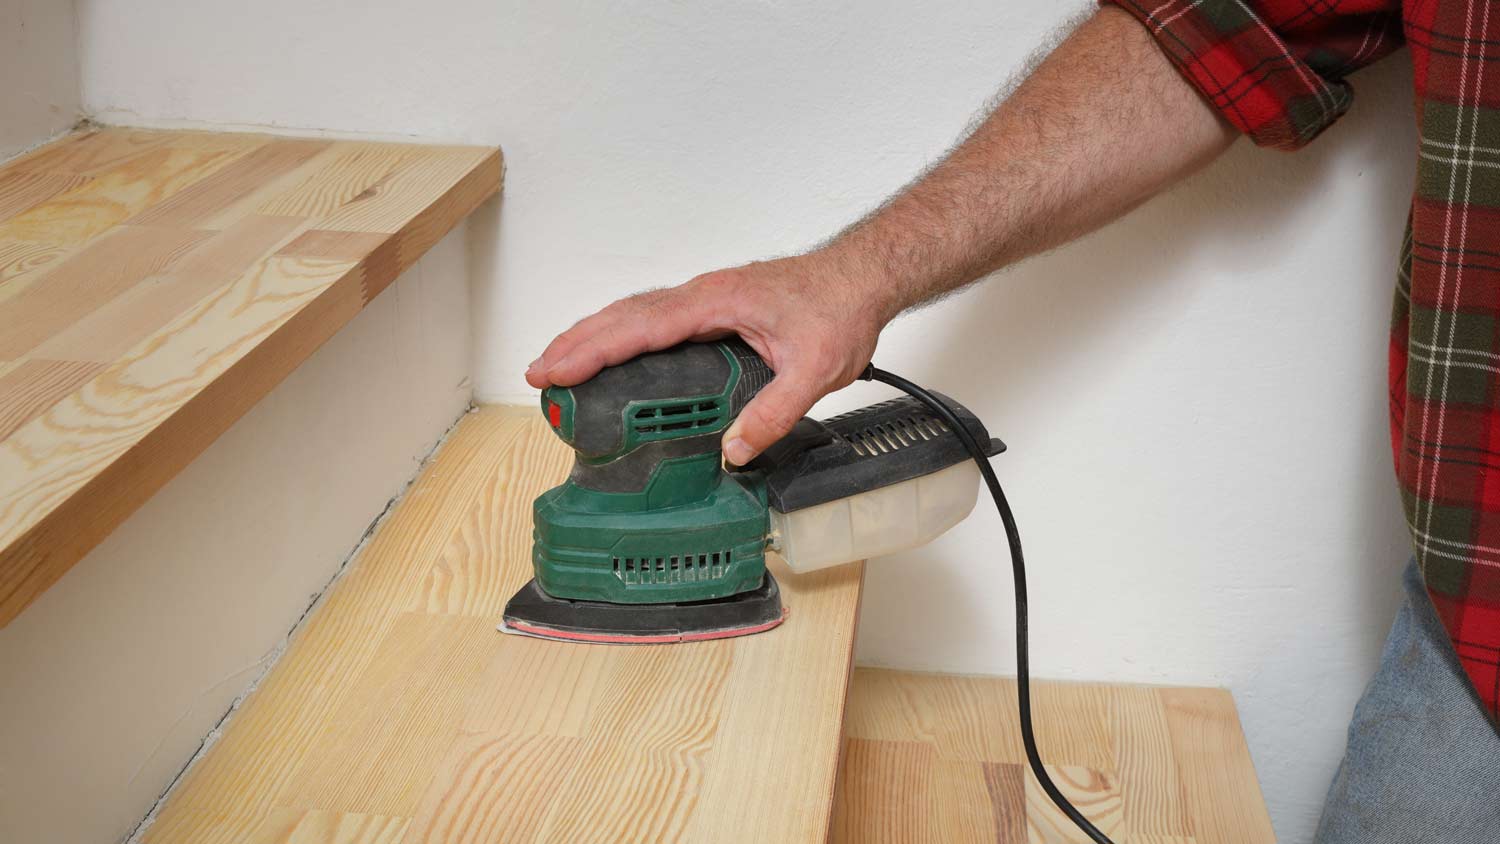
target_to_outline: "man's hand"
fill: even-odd
[[[1112,220],[1217,156],[1234,140],[1235,132],[1177,72],[1143,27],[1124,12],[1110,6],[1095,13],[1071,35],[947,157],[873,213],[850,227],[826,246],[806,255],[709,273],[678,287],[648,292],[617,302],[561,334],[527,372],[527,382],[536,387],[579,384],[604,367],[690,339],[713,339],[735,331],[765,358],[777,376],[746,408],[724,437],[724,455],[741,465],[786,433],[819,397],[852,381],[870,360],[881,328],[899,312],[957,289],[998,268],[1070,240]]]
[[[875,279],[850,277],[851,269],[831,250],[711,272],[677,287],[644,292],[619,301],[580,322],[557,337],[527,371],[526,379],[533,387],[570,386],[586,380],[604,367],[687,340],[709,340],[736,333],[761,355],[777,375],[747,406],[724,435],[723,452],[732,463],[744,464],[789,431],[820,397],[853,381],[871,359],[880,330],[897,312]]]

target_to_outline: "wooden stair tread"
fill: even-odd
[[[496,632],[505,600],[530,577],[531,500],[566,476],[571,456],[534,409],[490,407],[467,415],[229,724],[218,742],[189,770],[143,838],[148,844],[233,842],[822,841],[829,826],[863,565],[858,564],[795,577],[773,564],[791,614],[781,628],[752,637],[668,646],[607,646],[541,641]]]
[[[839,844],[874,842],[1088,842],[1051,803],[1027,771],[1015,710],[1014,680],[858,668],[852,678],[832,839]],[[1218,689],[1040,682],[1032,685],[1039,750],[1055,782],[1097,826],[1119,844],[1272,844],[1275,839],[1230,694]]]
[[[75,133],[0,167],[0,627],[11,620],[400,274],[500,186],[503,164],[496,148],[413,145],[223,133],[106,129]]]

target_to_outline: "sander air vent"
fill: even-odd
[[[835,416],[821,422],[803,418],[786,437],[769,447],[745,468],[760,471],[765,479],[768,505],[777,512],[788,513],[915,479],[970,460],[965,447],[949,427],[913,398],[901,397]],[[977,441],[987,446],[986,454],[999,453],[1005,445],[991,438],[979,420],[962,405],[942,397]]]
[[[949,430],[948,426],[935,416],[925,415],[912,415],[892,419],[873,426],[841,433],[841,437],[852,446],[856,455],[867,457],[888,453],[941,436]]]
[[[640,408],[633,415],[634,428],[637,434],[652,434],[697,428],[710,428],[718,424],[722,415],[719,401],[703,401],[663,405],[652,405]]]
[[[722,551],[680,555],[645,557],[612,557],[612,565],[615,576],[627,586],[709,581],[721,578],[729,571],[732,561],[732,551]]]
[[[764,476],[772,530],[772,546],[794,571],[801,572],[917,547],[950,528],[970,512],[976,499],[981,474],[955,432],[915,398],[902,397],[836,416],[825,421],[800,420],[789,435],[771,446],[746,468]],[[1004,448],[967,409],[945,397],[938,396],[989,456]]]

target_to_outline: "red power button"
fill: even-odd
[[[547,414],[550,425],[555,428],[559,428],[561,424],[561,407],[555,402],[549,402]]]

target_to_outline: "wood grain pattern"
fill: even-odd
[[[315,741],[322,749],[314,763],[303,767],[288,789],[299,805],[345,812],[413,816],[427,786],[458,737],[460,721],[475,698],[476,685],[493,655],[494,624],[488,619],[410,614],[398,615],[378,648],[370,665],[353,682],[348,693]]]
[[[938,759],[933,762],[931,800],[926,819],[932,840],[960,844],[990,844],[997,841],[1021,841],[1025,839],[1024,784],[1020,766],[1012,764]]]
[[[70,252],[68,248],[52,244],[12,240],[0,241],[0,302],[17,294],[26,286],[19,280],[23,277],[34,274]]]
[[[283,809],[271,814],[257,834],[258,839],[279,844],[399,844],[406,835],[409,819],[314,810],[287,810]]]
[[[5,624],[186,464],[500,185],[499,150],[279,138],[262,135],[106,129],[75,134],[0,167],[0,625]],[[281,251],[305,233],[337,229],[337,239],[307,242],[323,250]],[[380,226],[369,230],[348,223],[362,218]]]
[[[931,815],[932,782],[937,754],[933,745],[922,742],[871,741],[851,738],[846,742],[839,783],[841,810],[835,816],[833,834],[834,840],[889,844],[934,840],[928,827]]]
[[[152,151],[169,145],[180,138],[172,133],[122,129],[103,131],[85,131],[72,134],[31,152],[7,165],[7,171],[87,177],[112,169]]]
[[[35,348],[34,356],[108,363],[121,359],[133,347],[163,326],[163,314],[180,314],[231,282],[303,224],[298,218],[250,216],[201,242],[171,267],[152,274],[112,298],[91,313],[82,316]]]
[[[259,213],[277,216],[324,217],[374,195],[382,183],[396,173],[410,157],[409,151],[394,147],[380,148],[365,147],[341,151],[329,164],[312,173],[294,188],[268,201],[259,208]]]
[[[87,177],[56,173],[9,172],[0,175],[0,220],[6,220],[35,206],[59,194],[87,183]]]
[[[101,365],[87,362],[28,359],[0,374],[0,393],[8,397],[7,401],[0,409],[0,439],[4,439],[21,426],[42,413],[89,379],[101,369]]]
[[[1119,774],[1123,812],[1133,819],[1133,832],[1168,838],[1190,836],[1193,828],[1186,806],[1161,690],[1147,687],[1119,686],[1111,690],[1109,702],[1112,731],[1115,739],[1114,756]],[[1243,764],[1248,760],[1235,756],[1235,763]]]
[[[872,841],[1087,843],[1087,839],[1056,809],[1027,769],[1014,708],[1015,682],[1000,678],[964,677],[861,668],[854,671],[845,726],[845,755],[836,804],[832,840],[844,844]],[[1095,824],[1121,844],[1263,844],[1275,841],[1232,701],[1223,690],[1041,682],[1032,684],[1040,750],[1052,779]],[[992,701],[1002,712],[976,706],[978,700]],[[951,741],[957,734],[971,737],[969,745]],[[1102,741],[1097,753],[1085,745]],[[1089,765],[1065,760],[1092,759]]]
[[[1232,698],[1223,689],[1197,693],[1181,689],[1162,689],[1161,696],[1185,803],[1191,807],[1213,800],[1215,795],[1244,793],[1258,788],[1247,747],[1237,727],[1238,721]],[[1269,821],[1261,805],[1230,801],[1219,811],[1206,815],[1194,814],[1193,835],[1200,842],[1251,840],[1274,840]],[[1262,836],[1250,840],[1249,835]]]
[[[178,192],[228,165],[238,156],[239,152],[213,149],[208,150],[163,146],[104,171],[79,187],[62,193],[0,224],[0,237],[72,245],[84,243],[122,223],[141,211],[170,198]],[[6,166],[8,172],[17,165]]]
[[[1112,773],[1076,766],[1045,765],[1047,772],[1059,791],[1104,834],[1112,839],[1124,838],[1124,831],[1118,781]],[[1088,844],[1088,840],[1051,800],[1034,777],[1028,776],[1026,780],[1027,839],[1033,844],[1071,844],[1076,841]]]
[[[144,837],[149,844],[283,841],[290,823],[313,811],[324,843],[368,817],[407,823],[402,842],[793,842],[822,840],[828,830],[862,565],[794,577],[778,569],[790,617],[781,628],[758,636],[669,647],[592,646],[534,640],[495,632],[504,600],[529,577],[530,501],[566,475],[571,455],[532,408],[486,408],[467,416],[292,643],[284,657],[231,720],[218,744],[188,772]]]
[[[236,158],[233,162],[168,198],[147,208],[128,221],[137,225],[190,226],[207,217],[219,212],[257,186],[291,172],[317,154],[330,147],[331,141],[299,140],[273,140]]]
[[[189,229],[149,229],[121,227],[97,239],[77,254],[61,262],[42,279],[7,300],[0,310],[0,359],[18,359],[58,331],[86,316],[156,272],[160,271],[207,238],[207,234]]]
[[[502,841],[535,841],[550,804],[550,791],[566,777],[581,744],[577,739],[543,733],[464,734],[452,747],[448,764],[438,777],[447,787],[430,789],[403,844],[485,844]],[[509,790],[497,793],[496,784],[506,781]],[[516,777],[518,771],[531,772],[530,776]]]

